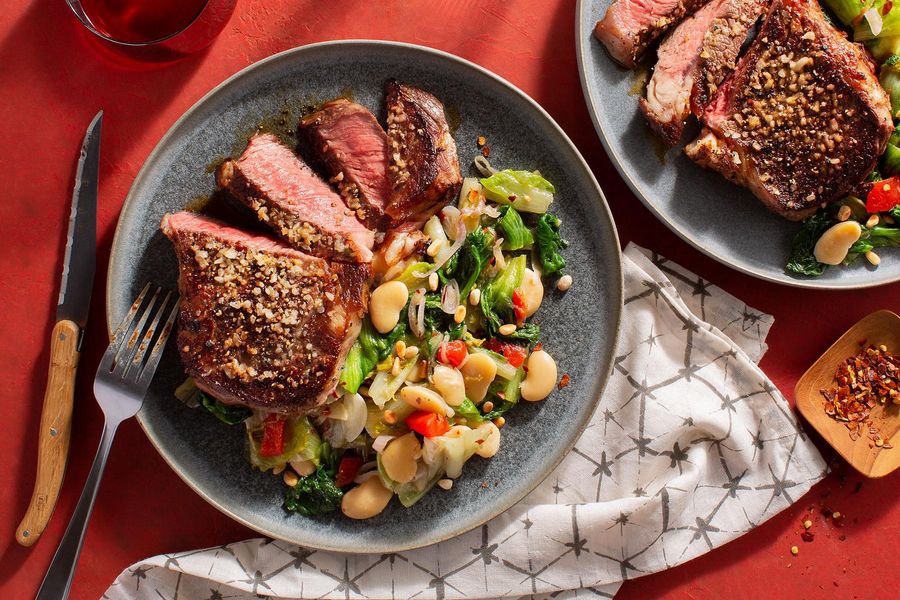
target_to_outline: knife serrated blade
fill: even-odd
[[[88,315],[96,263],[96,225],[99,165],[100,133],[103,114],[101,110],[93,119],[86,132],[79,157],[73,194],[57,311],[57,320],[52,332],[50,348],[50,362],[38,437],[37,471],[32,497],[25,515],[16,531],[16,539],[21,545],[30,546],[40,538],[53,512],[65,472],[69,447],[76,374],[82,338]]]
[[[57,321],[70,320],[77,324],[82,331],[86,324],[90,304],[96,261],[96,229],[100,140],[103,110],[94,117],[87,130],[82,145],[76,173],[57,310]]]

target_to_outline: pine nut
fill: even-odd
[[[397,416],[395,412],[389,409],[383,411],[383,421],[387,424],[392,425],[397,423]]]
[[[437,483],[437,485],[441,488],[445,490],[449,490],[452,488],[453,484],[453,480],[444,478],[446,479],[440,479]]]
[[[500,416],[493,420],[494,425],[498,427],[499,428],[504,426],[506,421],[504,417]]]
[[[438,287],[439,278],[436,272],[429,274],[428,281],[429,289],[432,291],[436,291]]]
[[[880,219],[878,214],[873,214],[866,220],[866,227],[870,229],[874,227],[879,223]]]
[[[426,253],[429,257],[433,257],[437,255],[440,251],[443,245],[443,240],[435,240],[431,242],[426,251]]]
[[[486,401],[482,406],[482,409],[484,413],[488,413],[492,411],[494,408],[494,403],[490,401]]]
[[[880,263],[880,258],[875,252],[870,250],[870,251],[866,252],[865,256],[869,263],[877,267]]]
[[[468,301],[471,305],[476,306],[480,303],[481,295],[481,290],[478,288],[473,288],[470,292],[468,297]]]
[[[558,281],[556,286],[559,291],[564,292],[568,290],[571,286],[573,282],[573,279],[571,275],[566,274],[561,277]]]
[[[842,205],[839,209],[837,215],[837,219],[840,221],[847,221],[851,215],[851,211],[850,207],[846,205]]]
[[[412,358],[418,355],[420,349],[416,346],[408,346],[405,350],[404,358]]]
[[[283,479],[285,484],[290,487],[294,487],[298,484],[299,480],[297,475],[291,471],[288,470],[284,472]]]
[[[399,375],[401,368],[400,363],[400,359],[399,357],[395,357],[392,365],[391,372],[391,376],[395,376]]]
[[[396,355],[400,358],[405,358],[406,352],[407,350],[405,342],[402,340],[398,340],[395,345],[395,351]]]
[[[517,328],[515,324],[505,324],[500,326],[498,330],[501,335],[508,336],[515,332]]]
[[[454,315],[454,322],[458,324],[462,323],[465,319],[466,315],[466,309],[465,305],[459,305],[456,309]]]

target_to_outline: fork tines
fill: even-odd
[[[178,313],[179,298],[171,292],[148,283],[136,299],[122,323],[117,330],[114,338],[101,363],[101,368],[117,377],[129,379],[137,383],[147,384],[155,371],[173,326],[174,320]]]

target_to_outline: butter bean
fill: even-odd
[[[818,262],[829,265],[838,265],[845,259],[850,247],[860,238],[862,230],[859,222],[848,220],[834,225],[824,232],[817,242],[814,248],[814,256]]]
[[[417,459],[421,452],[421,446],[414,433],[408,433],[389,442],[380,456],[382,467],[390,479],[399,483],[406,483],[414,479],[417,469]]]
[[[378,477],[371,477],[344,494],[341,505],[342,513],[352,519],[365,519],[373,517],[383,511],[393,496],[393,492],[385,487]]]
[[[467,397],[474,402],[478,403],[482,401],[486,395],[489,386],[496,376],[497,372],[497,367],[493,360],[486,354],[482,353],[473,353],[468,356],[459,369],[463,376],[466,394]]]
[[[453,409],[447,404],[440,394],[423,386],[409,385],[400,390],[400,398],[409,405],[418,410],[435,413],[451,417],[454,413]]]
[[[544,295],[544,288],[541,279],[534,270],[525,268],[522,281],[520,288],[525,307],[525,318],[530,317],[538,310],[542,302]]]
[[[528,359],[526,376],[520,387],[521,397],[528,401],[540,401],[547,397],[556,385],[557,377],[557,366],[554,360],[546,351],[539,350],[532,353]]]
[[[434,387],[438,390],[446,403],[452,406],[458,406],[462,404],[465,399],[465,384],[463,376],[457,369],[441,364],[436,364],[432,378]]]
[[[369,304],[369,315],[376,330],[383,334],[390,332],[398,323],[401,311],[408,301],[409,293],[407,286],[399,281],[391,281],[382,284],[372,292]]]
[[[476,430],[479,434],[479,439],[483,441],[477,447],[475,453],[484,458],[489,458],[495,455],[499,449],[501,436],[499,428],[493,423],[489,421],[478,426]]]

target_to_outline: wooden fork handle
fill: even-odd
[[[25,515],[16,531],[16,541],[25,546],[31,546],[37,541],[43,532],[53,512],[64,476],[69,448],[76,370],[79,357],[78,344],[80,333],[78,325],[71,321],[61,320],[54,326],[50,350],[50,365],[40,424],[36,479],[32,497]]]

